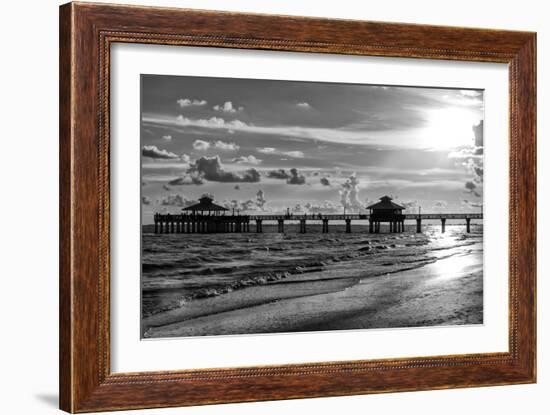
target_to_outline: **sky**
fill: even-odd
[[[208,194],[219,204],[243,213],[279,213],[288,210],[298,213],[338,213],[365,212],[365,207],[387,194],[406,208],[406,213],[417,213],[419,205],[424,213],[480,212],[483,195],[483,90],[266,80],[152,75],[141,75],[141,120],[142,222],[151,223],[154,212],[180,213],[182,208],[194,203],[203,195]]]

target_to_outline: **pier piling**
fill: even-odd
[[[322,221],[323,224],[322,229],[322,233],[328,233],[329,231],[329,224],[328,226],[329,220],[325,218]]]
[[[466,218],[466,229],[467,233],[470,233],[470,224],[471,218]]]
[[[346,226],[345,231],[347,233],[351,233],[351,219],[345,219]]]
[[[446,218],[441,218],[441,232],[444,233],[445,233],[445,228]]]

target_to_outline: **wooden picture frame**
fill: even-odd
[[[526,32],[279,16],[98,4],[70,3],[60,7],[60,408],[69,412],[84,412],[329,396],[527,383],[536,381],[536,311],[536,34]],[[340,54],[505,63],[509,65],[510,178],[509,255],[509,352],[341,362],[309,362],[276,366],[135,373],[110,373],[109,298],[110,237],[109,204],[109,78],[110,46],[116,42]]]

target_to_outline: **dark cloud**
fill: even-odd
[[[288,184],[297,185],[301,185],[305,184],[306,180],[305,176],[299,172],[296,168],[291,168],[288,172],[283,169],[274,170],[267,173],[267,177],[270,178],[282,179],[286,180]]]
[[[483,167],[483,120],[472,127],[474,134],[475,145],[473,148],[469,147],[463,148],[458,151],[453,152],[449,154],[449,158],[462,159],[461,163],[472,176],[472,178],[465,183],[466,192],[471,193],[478,197],[480,197],[482,193],[484,168]]]
[[[306,180],[305,176],[299,173],[297,169],[295,168],[291,168],[290,171],[290,176],[287,180],[287,183],[293,185],[301,185],[305,184]]]
[[[320,179],[320,183],[325,186],[330,186],[331,184],[328,178],[324,177],[321,177]]]
[[[267,173],[267,177],[270,178],[281,179],[285,179],[285,180],[290,178],[290,175],[283,169],[279,169],[277,170],[270,171]]]
[[[177,155],[173,153],[166,150],[162,150],[157,147],[158,146],[151,145],[149,146],[143,146],[142,150],[142,154],[143,156],[155,159],[178,159],[181,158]]]
[[[482,119],[477,126],[476,124],[473,128],[474,135],[475,145],[478,148],[483,148],[483,129],[484,123]]]
[[[232,182],[260,182],[260,175],[258,171],[253,168],[238,172],[233,172],[225,171],[220,159],[218,155],[213,157],[202,157],[198,159],[193,163],[191,163],[187,173],[193,176],[196,175],[202,179],[210,181],[231,183]]]
[[[476,197],[480,197],[481,195],[477,190],[477,185],[472,181],[467,181],[465,184],[466,192],[474,194]]]

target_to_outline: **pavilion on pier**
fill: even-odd
[[[378,202],[366,207],[369,211],[369,232],[380,233],[380,224],[383,222],[388,222],[390,226],[390,232],[404,232],[404,224],[405,216],[402,212],[405,208],[392,201],[392,198],[386,195],[380,198]]]

